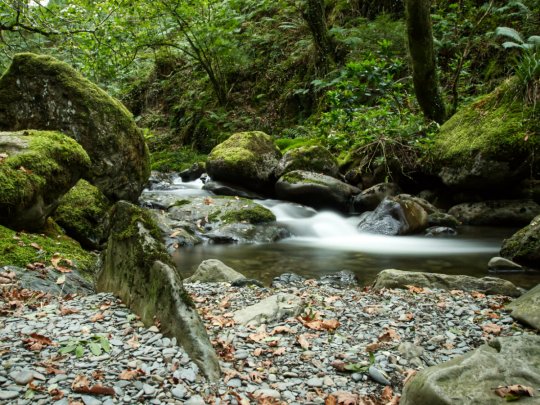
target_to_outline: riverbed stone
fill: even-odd
[[[195,282],[227,282],[231,283],[241,279],[245,279],[245,276],[216,259],[209,259],[202,262],[201,263],[193,275],[184,281],[190,283]]]
[[[504,240],[500,252],[501,256],[505,257],[522,265],[531,267],[540,270],[540,215],[537,215],[530,223],[530,224],[521,229],[509,238]]]
[[[338,163],[334,156],[324,147],[320,145],[313,145],[309,146],[302,146],[291,149],[285,153],[279,162],[276,171],[276,177],[280,177],[286,173],[296,170],[300,170],[318,173],[337,178],[339,171]]]
[[[215,180],[228,182],[242,186],[254,191],[265,193],[271,192],[275,181],[275,172],[281,153],[270,136],[260,131],[247,131],[233,134],[225,141],[213,148],[207,159],[206,165],[207,171],[211,178]]]
[[[235,312],[233,318],[235,322],[245,325],[257,326],[261,324],[275,321],[281,319],[296,316],[300,314],[304,307],[304,301],[296,295],[284,293],[280,293],[271,296],[255,304]]]
[[[536,335],[517,336],[496,338],[484,345],[473,351],[449,361],[420,371],[405,387],[400,401],[400,405],[413,405],[424,404],[437,405],[460,404],[474,404],[485,405],[506,403],[505,399],[496,395],[494,391],[495,387],[517,384],[532,387],[536,392],[536,387],[540,386],[540,336]],[[519,402],[525,404],[537,404],[537,391],[534,397],[521,397]]]
[[[506,305],[506,308],[512,311],[511,316],[515,319],[528,325],[540,331],[540,284],[539,284],[517,299]]]
[[[510,260],[506,259],[502,257],[497,256],[491,258],[488,263],[488,268],[491,270],[497,271],[512,270],[523,270],[522,266]]]
[[[479,278],[463,275],[453,275],[423,272],[404,271],[395,269],[387,269],[382,271],[378,274],[373,286],[374,289],[391,288],[406,288],[410,285],[427,288],[438,288],[448,290],[453,290],[476,291],[488,294],[506,295],[512,297],[519,297],[522,293],[514,284],[506,280],[493,277],[487,277]]]
[[[329,209],[347,213],[350,208],[350,202],[353,196],[361,192],[359,189],[332,177],[318,173],[300,170],[296,170],[287,173],[280,178],[274,187],[278,198],[310,206],[316,209]]]
[[[489,201],[464,203],[452,207],[447,213],[454,216],[460,221],[465,224],[487,226],[516,226],[525,225],[532,221],[538,215],[540,215],[540,205],[532,200],[493,200]]]
[[[120,102],[86,79],[69,65],[50,56],[24,53],[15,55],[8,69],[0,79],[0,130],[16,131],[29,129],[50,130],[59,131],[77,141],[87,153],[92,162],[85,176],[109,198],[114,201],[121,199],[136,201],[148,178],[150,170],[149,155],[141,130],[137,127],[131,114]]]
[[[214,380],[219,379],[220,371],[217,357],[207,336],[206,331],[190,297],[183,288],[181,279],[163,245],[160,241],[160,231],[145,210],[126,202],[118,202],[113,208],[111,215],[111,234],[108,240],[106,249],[102,255],[102,266],[96,280],[96,290],[112,292],[117,295],[136,313],[146,325],[152,325],[156,320],[160,321],[163,332],[169,336],[175,336],[209,379]]]

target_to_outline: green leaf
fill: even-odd
[[[103,337],[100,338],[100,343],[103,350],[104,351],[107,353],[109,353],[111,349],[110,346],[110,344],[107,338]]]
[[[79,358],[83,357],[84,353],[84,346],[78,344],[75,350],[75,354],[77,358]]]
[[[102,351],[102,348],[101,344],[95,343],[89,343],[88,345],[91,352],[96,356],[97,356],[101,355]]]
[[[26,399],[32,399],[34,397],[35,393],[35,391],[31,389],[29,389],[25,392],[24,397]]]
[[[507,27],[497,27],[494,33],[498,36],[504,36],[513,39],[516,43],[523,44],[524,42],[520,34],[514,29]]]
[[[368,371],[369,367],[369,364],[368,366],[364,365],[361,363],[354,363],[352,364],[348,364],[344,366],[344,369],[350,371],[355,372],[359,372],[363,373]]]
[[[69,345],[65,346],[59,350],[59,353],[62,354],[67,354],[73,352],[77,348],[77,344],[67,344]]]

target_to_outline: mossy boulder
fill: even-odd
[[[443,124],[432,145],[433,171],[438,174],[446,185],[457,188],[478,191],[493,191],[493,187],[497,187],[500,193],[506,184],[512,184],[531,172],[531,164],[536,173],[538,161],[540,138],[540,110],[533,105],[526,102],[521,94],[517,79],[513,78],[506,81],[490,94],[481,97],[469,105],[463,108]]]
[[[511,310],[511,316],[515,319],[526,324],[539,331],[540,331],[540,284],[539,284],[517,299],[506,305],[506,309]]]
[[[287,173],[280,178],[275,186],[276,194],[278,198],[299,203],[313,207],[317,209],[329,209],[347,213],[349,211],[352,198],[360,192],[361,190],[332,177],[317,173],[299,170],[295,170]]]
[[[530,224],[521,229],[509,238],[504,240],[501,248],[500,255],[522,265],[531,267],[540,270],[540,215],[537,215],[530,223]]]
[[[267,193],[272,190],[276,179],[275,170],[281,157],[281,153],[269,135],[259,131],[251,131],[233,134],[225,141],[214,148],[208,156],[206,166],[208,174],[215,180],[236,184],[258,192]]]
[[[500,405],[508,403],[506,399],[496,395],[494,388],[518,384],[535,389],[540,385],[540,335],[521,335],[516,336],[496,338],[463,356],[459,356],[451,360],[432,367],[425,368],[419,372],[406,384],[399,405],[418,405],[422,404],[437,405],[465,404],[486,405]],[[520,404],[530,405],[538,403],[537,392],[534,397],[525,396],[518,399]]]
[[[52,265],[51,259],[60,259],[59,264],[64,267],[75,269],[85,277],[90,280],[94,273],[96,267],[97,255],[86,251],[74,240],[66,236],[60,232],[53,232],[48,235],[44,234],[37,234],[15,231],[0,225],[0,267],[9,265],[24,268],[28,265],[40,267],[47,267]]]
[[[102,266],[96,278],[96,289],[100,291],[111,292],[121,298],[124,303],[140,316],[143,323],[148,326],[160,321],[162,333],[172,337],[176,337],[205,375],[212,381],[218,380],[220,373],[219,362],[210,342],[204,326],[189,295],[183,288],[182,280],[160,240],[159,229],[147,211],[121,200],[111,209],[111,230],[106,249],[102,254]]]
[[[131,114],[120,102],[86,79],[67,64],[49,56],[26,53],[15,55],[9,68],[0,79],[0,130],[15,131],[27,129],[54,130],[64,133],[80,143],[91,159],[92,165],[87,173],[87,178],[108,197],[113,200],[123,199],[136,201],[150,173],[149,155],[141,132],[137,127]]]
[[[527,224],[536,216],[540,214],[540,205],[531,200],[488,200],[488,201],[465,203],[460,204],[453,207],[447,213],[455,217],[464,224],[475,225],[504,226],[522,226]]]
[[[91,166],[90,159],[82,147],[74,140],[58,132],[46,131],[26,130],[17,132],[0,132],[0,223],[14,229],[38,230],[44,226],[47,218],[57,207],[59,198],[74,186],[79,179]]]
[[[279,162],[276,171],[276,176],[280,177],[284,174],[296,170],[300,170],[313,172],[327,175],[333,177],[337,177],[339,173],[339,167],[336,159],[327,149],[319,145],[313,145],[309,146],[303,146],[291,149],[285,153]]]
[[[85,180],[81,179],[72,189],[61,198],[58,207],[53,215],[54,220],[66,231],[66,233],[78,241],[84,246],[90,248],[97,248],[106,238],[106,233],[108,213],[110,206],[110,202],[100,190]]]

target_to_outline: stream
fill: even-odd
[[[274,212],[278,222],[285,225],[294,236],[275,243],[257,244],[207,244],[180,248],[173,253],[173,258],[183,277],[191,275],[202,261],[208,259],[218,259],[248,277],[258,279],[268,286],[273,278],[283,273],[293,272],[303,276],[316,278],[343,270],[355,272],[360,285],[370,285],[379,271],[390,268],[451,274],[463,274],[480,277],[489,275],[504,278],[524,288],[531,288],[540,282],[540,271],[488,272],[487,263],[491,257],[497,256],[503,239],[513,234],[517,228],[459,226],[457,237],[392,236],[359,233],[356,228],[358,217],[346,217],[333,212],[320,212],[298,204],[275,200],[258,200],[257,202]],[[174,187],[160,192],[180,198],[212,194],[202,189],[203,183],[199,180],[183,184],[179,178],[174,180]]]

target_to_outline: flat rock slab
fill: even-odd
[[[275,321],[283,318],[294,317],[300,314],[304,306],[302,300],[298,296],[290,294],[281,293],[269,297],[263,300],[258,303],[245,308],[234,313],[234,321],[240,324],[257,326],[261,324]]]
[[[521,291],[512,283],[505,280],[493,277],[487,277],[479,278],[463,275],[451,275],[423,272],[415,272],[392,269],[388,269],[380,272],[377,277],[374,284],[374,289],[391,288],[406,288],[411,285],[428,288],[438,288],[448,290],[454,289],[468,291],[476,291],[488,294],[495,295],[499,294],[514,297],[520,297]]]
[[[423,404],[436,405],[471,404],[482,405],[503,404],[508,402],[494,393],[494,387],[518,384],[534,388],[536,397],[523,397],[519,399],[519,404],[538,404],[538,392],[535,388],[540,386],[540,335],[526,335],[501,338],[497,338],[473,351],[447,362],[422,370],[405,386],[401,400],[399,405],[416,405]]]
[[[538,285],[516,300],[507,305],[506,308],[512,310],[511,315],[514,319],[527,324],[540,331],[540,283]]]

